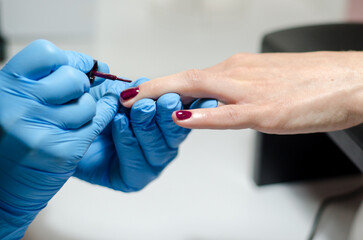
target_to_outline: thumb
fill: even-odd
[[[189,71],[151,80],[142,84],[137,87],[132,88],[122,91],[120,99],[122,104],[126,107],[130,107],[137,101],[143,98],[151,98],[155,100],[165,93],[178,93],[183,99],[198,98],[213,98],[225,103],[234,103],[235,100],[240,92],[234,90],[237,84],[233,81],[226,81],[221,73],[212,73],[202,70],[189,70]]]
[[[204,109],[184,110],[177,111],[173,113],[172,117],[175,123],[180,126],[185,128],[200,129],[233,129],[252,128],[253,121],[256,117],[256,112],[253,108],[248,106],[234,105],[225,105],[215,108]]]

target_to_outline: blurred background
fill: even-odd
[[[260,240],[302,240],[307,238],[320,202],[326,197],[354,188],[362,182],[362,176],[351,176],[311,181],[279,184],[257,187],[251,177],[256,135],[252,130],[225,131],[195,130],[181,147],[179,155],[160,177],[141,192],[127,194],[89,184],[74,178],[70,179],[39,215],[27,231],[25,239],[49,240],[104,239],[233,240],[237,239]],[[333,0],[146,0],[139,1],[123,0],[1,0],[1,33],[6,41],[6,60],[36,38],[44,38],[53,42],[61,48],[83,52],[109,64],[112,73],[131,78],[146,77],[152,78],[195,68],[204,68],[215,64],[238,52],[259,52],[263,35],[276,30],[303,25],[362,20],[359,1]],[[360,202],[350,201],[330,206],[323,218],[316,239],[348,239],[353,240],[362,239],[363,219],[363,207],[358,208]]]

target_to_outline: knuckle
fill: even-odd
[[[268,133],[272,133],[278,131],[283,128],[283,124],[281,120],[283,117],[282,118],[283,110],[282,112],[280,108],[277,107],[267,106],[260,109],[257,114],[255,129]]]
[[[223,109],[224,113],[224,114],[230,122],[234,125],[241,121],[239,112],[235,109],[233,108],[227,107]]]
[[[33,47],[37,49],[38,54],[47,56],[49,58],[53,58],[57,56],[59,52],[59,50],[54,44],[47,40],[42,39],[34,41],[31,45]]]
[[[241,75],[241,74],[245,73],[247,69],[245,68],[247,67],[237,66],[239,67],[234,67],[230,69],[227,72],[226,70],[226,75],[232,78],[236,77],[240,77]]]
[[[187,71],[184,73],[184,79],[185,79],[187,84],[192,84],[190,85],[196,86],[200,85],[203,79],[204,73],[202,70],[196,69],[192,69]]]
[[[239,53],[235,54],[230,57],[229,58],[228,60],[232,62],[233,62],[240,59],[242,57],[243,53]]]
[[[252,58],[250,57],[254,54],[248,53],[238,53],[233,55],[228,59],[233,62],[234,62],[242,60]]]

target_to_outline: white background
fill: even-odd
[[[254,142],[254,134],[251,130],[229,131],[198,130],[192,133],[181,147],[179,156],[166,170],[162,176],[139,193],[127,194],[96,186],[72,178],[51,201],[46,209],[40,213],[27,232],[25,239],[149,239],[202,240],[206,239],[293,240],[306,239],[319,203],[324,197],[354,188],[362,182],[362,177],[349,177],[301,183],[280,184],[259,188],[255,186],[251,179]],[[2,29],[9,42],[9,57],[32,40],[46,37],[62,48],[81,51],[109,64],[112,72],[132,78],[145,76],[150,78],[194,68],[204,68],[219,62],[238,52],[258,52],[261,38],[265,33],[284,28],[310,24],[344,21],[346,13],[345,1],[339,0],[149,0],[143,1],[121,0],[2,0]],[[347,239],[356,201],[329,207],[317,239]],[[363,223],[363,219],[355,222],[355,232]],[[360,238],[356,233],[355,240]]]

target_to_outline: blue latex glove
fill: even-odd
[[[156,102],[150,99],[143,99],[134,104],[130,110],[122,108],[113,120],[112,125],[108,126],[104,132],[99,136],[95,140],[84,157],[78,165],[75,176],[89,182],[125,192],[130,192],[137,191],[141,189],[158,176],[161,171],[176,157],[180,143],[186,138],[190,130],[179,127],[173,121],[171,117],[173,111],[180,110],[183,108],[179,95],[172,93],[161,96]],[[217,107],[217,100],[198,100],[190,107],[195,108]],[[107,81],[101,85],[91,90],[91,94],[96,97],[101,96],[110,84],[118,84]],[[141,84],[149,79],[144,78],[135,82],[130,86],[124,86],[125,89],[131,87]]]
[[[114,117],[118,107],[118,95],[111,88],[96,100],[89,94],[90,84],[86,74],[93,67],[93,60],[88,56],[76,52],[60,50],[48,41],[39,40],[32,43],[11,59],[0,72],[0,235],[0,239],[21,239],[27,227],[37,214],[57,192],[74,172],[77,165],[93,141]]]

